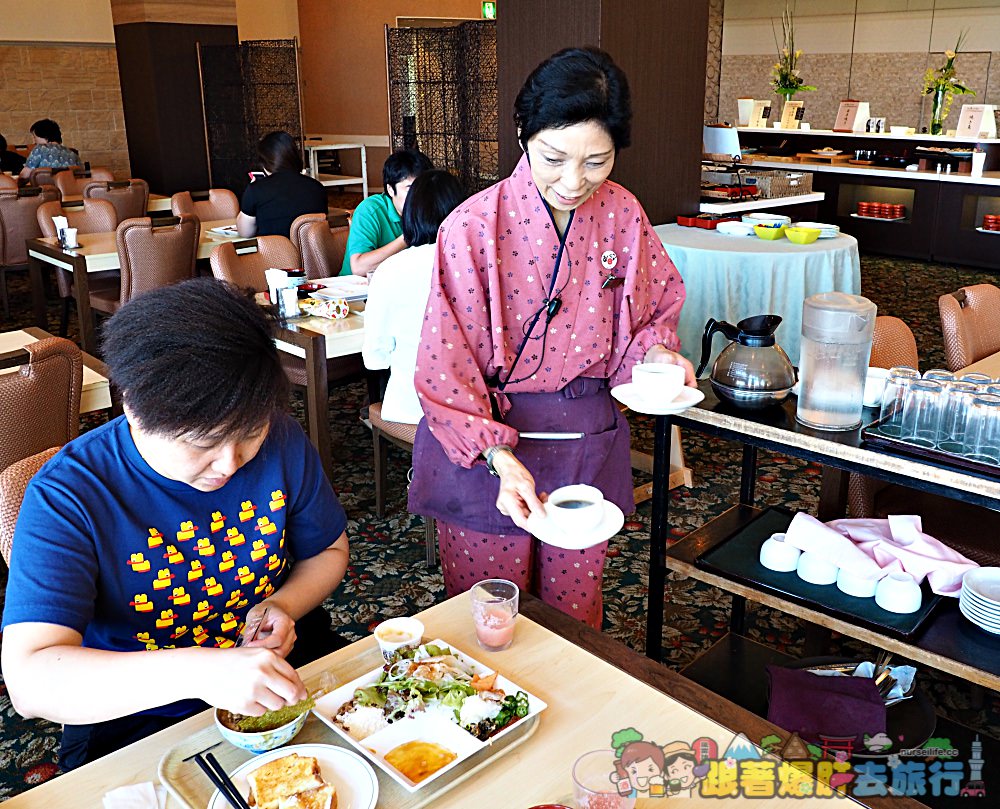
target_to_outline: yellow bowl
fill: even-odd
[[[791,241],[796,244],[804,245],[813,243],[818,239],[821,233],[821,229],[794,227],[785,229],[785,236]]]
[[[776,240],[782,238],[787,228],[785,226],[777,227],[772,227],[764,225],[755,225],[754,228],[756,234],[759,238],[767,240]]]

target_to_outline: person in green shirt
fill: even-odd
[[[423,172],[435,168],[429,158],[418,150],[403,149],[392,152],[383,165],[383,193],[366,198],[356,209],[352,217],[345,256],[340,275],[370,275],[384,260],[406,248],[402,234],[401,215],[407,194],[414,179]]]

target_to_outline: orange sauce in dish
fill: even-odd
[[[385,756],[385,760],[405,776],[413,783],[418,783],[449,764],[457,758],[457,754],[433,742],[414,740],[400,745],[389,751]]]

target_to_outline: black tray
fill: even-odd
[[[862,428],[860,436],[863,442],[874,447],[889,449],[899,453],[948,466],[976,472],[990,476],[1000,476],[1000,465],[989,464],[973,460],[965,456],[934,448],[928,448],[913,444],[897,437],[892,437],[881,432],[880,429],[885,417]]]
[[[834,616],[845,618],[873,630],[905,638],[916,632],[941,600],[941,596],[933,593],[925,580],[921,586],[923,593],[922,606],[917,612],[903,615],[884,610],[875,603],[874,598],[864,599],[846,595],[834,585],[815,585],[802,580],[794,571],[786,573],[772,571],[759,563],[759,551],[763,542],[773,534],[785,532],[795,514],[783,508],[771,507],[738,532],[698,557],[695,562],[698,566],[789,599],[794,602]]]

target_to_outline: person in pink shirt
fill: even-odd
[[[443,574],[449,596],[468,589],[480,579],[507,577],[559,609],[600,629],[602,617],[601,583],[608,542],[573,552],[538,543],[525,529],[530,514],[542,514],[546,493],[566,484],[593,484],[628,514],[634,509],[628,424],[609,395],[610,387],[630,380],[632,366],[641,361],[684,365],[688,384],[694,385],[693,367],[678,353],[677,323],[685,295],[684,285],[635,196],[609,179],[618,151],[629,145],[631,110],[627,79],[608,54],[595,48],[569,48],[554,55],[533,70],[515,101],[515,120],[524,154],[511,176],[469,199],[445,220],[438,234],[434,271],[417,358],[414,383],[425,415],[416,434],[409,511],[437,518]],[[577,440],[519,440],[521,432],[584,432]]]

